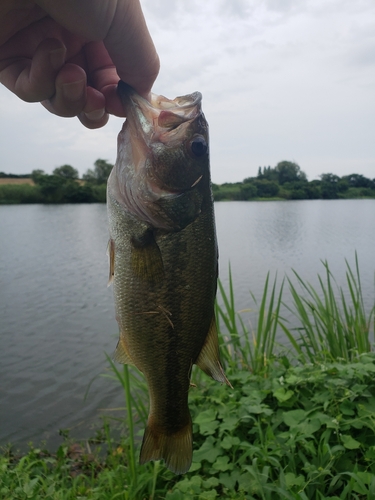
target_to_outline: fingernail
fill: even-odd
[[[53,69],[56,70],[60,69],[62,65],[63,65],[65,61],[66,50],[65,46],[55,50],[52,50],[49,54],[50,63]]]
[[[85,84],[86,84],[85,80],[82,80],[74,82],[67,84],[62,85],[62,89],[64,96],[67,100],[73,101],[77,101],[81,99],[83,95],[85,88]]]
[[[101,109],[95,110],[91,112],[87,113],[85,113],[85,116],[91,121],[97,121],[101,119],[104,115],[105,113],[105,109],[103,108]]]

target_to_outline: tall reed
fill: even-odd
[[[270,286],[269,273],[267,275],[257,316],[257,321],[255,329],[249,330],[242,319],[240,312],[236,312],[231,270],[229,265],[229,291],[228,294],[220,280],[218,282],[219,299],[224,303],[222,307],[216,301],[216,312],[219,335],[221,341],[223,357],[233,368],[244,368],[249,369],[254,373],[259,373],[265,369],[275,354],[276,333],[280,320],[280,311],[284,281],[277,292],[277,276]],[[256,297],[250,292],[256,307],[257,303]],[[221,330],[221,322],[225,326],[226,333]],[[249,312],[249,309],[241,312]],[[238,329],[239,324],[242,331]]]
[[[303,361],[313,363],[324,358],[334,360],[342,359],[348,361],[355,359],[359,354],[371,351],[375,338],[374,321],[375,303],[368,313],[365,307],[361,283],[357,252],[355,258],[355,270],[352,269],[346,259],[346,282],[348,291],[346,294],[343,288],[338,286],[332,274],[327,261],[322,261],[325,271],[325,280],[318,274],[320,288],[316,290],[310,283],[304,281],[297,272],[293,270],[299,290],[288,277],[288,281],[293,300],[292,306],[284,305],[290,310],[301,324],[297,330],[300,334],[296,340],[291,331],[282,324],[284,332]]]
[[[222,354],[223,359],[232,367],[249,369],[256,374],[266,369],[270,360],[278,354],[276,350],[276,335],[278,330],[283,331],[297,357],[303,363],[314,363],[323,359],[352,361],[360,354],[370,352],[375,341],[375,329],[374,325],[375,303],[368,312],[365,306],[360,275],[358,257],[355,252],[355,266],[354,271],[346,259],[346,289],[338,286],[327,261],[322,261],[325,271],[325,279],[318,275],[319,289],[314,287],[293,270],[296,284],[287,276],[287,280],[292,300],[291,304],[286,304],[283,300],[284,279],[277,292],[277,278],[271,285],[269,274],[267,275],[259,307],[254,295],[250,292],[257,309],[257,322],[253,328],[244,324],[241,314],[252,310],[237,311],[235,305],[235,296],[231,271],[229,266],[228,292],[221,281],[218,282],[218,300],[215,307]],[[298,327],[290,326],[282,316],[284,309],[292,314],[292,322],[299,323]]]

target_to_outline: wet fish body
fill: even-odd
[[[192,365],[196,364],[216,380],[228,383],[220,363],[214,312],[217,276],[217,248],[209,167],[208,126],[201,109],[201,95],[197,93],[171,100],[152,94],[150,102],[137,95],[130,87],[120,81],[119,92],[128,118],[118,138],[118,157],[108,182],[107,200],[110,232],[110,277],[113,282],[116,313],[120,335],[114,358],[119,362],[133,364],[144,374],[148,384],[150,396],[149,416],[140,454],[140,463],[164,458],[167,467],[177,474],[184,473],[189,469],[192,458],[192,427],[188,404],[188,395]]]

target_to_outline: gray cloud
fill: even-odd
[[[375,105],[373,96],[375,40],[374,36],[375,6],[373,0],[283,0],[208,0],[204,2],[196,0],[144,0],[142,3],[148,24],[161,58],[161,71],[154,90],[170,98],[197,90],[202,91],[204,110],[210,125],[213,182],[237,181],[256,174],[259,165],[274,165],[282,159],[296,159],[311,179],[324,172],[332,172],[341,175],[357,172],[370,177],[375,176],[375,161],[373,148]],[[116,137],[123,121],[112,118],[106,127],[98,131],[86,131],[76,120],[62,119],[49,114],[39,106],[22,103],[0,87],[1,124],[0,170],[22,172],[38,167],[50,172],[56,166],[69,162],[82,173],[99,157],[114,161],[116,153]]]

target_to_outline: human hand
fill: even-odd
[[[99,128],[107,123],[109,115],[124,116],[124,111],[116,91],[119,78],[129,84],[140,94],[146,98],[159,71],[159,60],[144,19],[139,0],[16,0],[0,0],[0,82],[26,102],[41,102],[50,112],[63,117],[77,116],[87,128]]]

